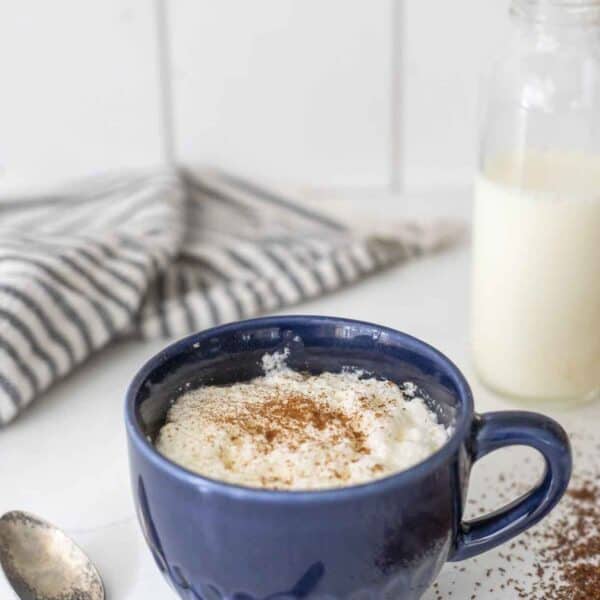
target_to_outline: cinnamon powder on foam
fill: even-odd
[[[182,395],[172,406],[156,441],[156,447],[165,456],[191,470],[215,479],[248,486],[272,489],[323,489],[363,483],[403,470],[425,459],[445,443],[448,433],[422,399],[414,396],[414,387],[407,383],[402,388],[389,381],[367,378],[356,372],[324,373],[316,376],[295,372],[284,366],[285,354],[274,354],[263,357],[265,375],[251,381],[225,386],[205,386]]]

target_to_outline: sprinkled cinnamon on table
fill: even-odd
[[[488,590],[479,581],[472,583],[472,591],[466,597],[474,600],[495,598],[496,594],[503,593],[499,596],[531,600],[600,600],[600,463],[583,455],[590,451],[581,449],[584,445],[589,448],[598,439],[598,434],[572,434],[571,439],[575,456],[573,479],[565,496],[558,506],[546,519],[520,536],[513,542],[494,551],[496,555],[494,562],[503,562],[504,566],[482,571],[477,565],[475,559],[449,567],[453,571],[458,570],[463,577],[478,575],[493,579],[494,583]],[[511,468],[491,479],[487,479],[489,489],[494,491],[493,495],[505,502],[526,491],[528,486],[514,480],[516,470]],[[454,585],[448,581],[445,586],[436,586],[434,595],[429,597],[436,600],[449,597]],[[477,513],[488,513],[491,506],[482,506],[482,497],[469,501]],[[532,568],[520,569],[519,564],[533,564]],[[587,468],[582,466],[583,461],[587,464]]]

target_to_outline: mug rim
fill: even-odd
[[[202,488],[231,498],[282,503],[304,501],[338,501],[348,497],[377,494],[422,477],[435,469],[453,456],[463,441],[467,438],[474,415],[473,395],[469,385],[459,368],[444,354],[429,344],[404,332],[366,321],[337,317],[314,315],[282,315],[256,318],[232,322],[196,332],[175,341],[146,361],[136,374],[127,389],[125,400],[125,420],[127,437],[141,455],[155,467],[185,484]],[[142,385],[151,372],[175,356],[193,350],[193,344],[205,337],[268,325],[291,326],[309,321],[320,323],[335,323],[372,327],[399,339],[411,349],[439,364],[452,378],[459,391],[459,409],[452,433],[444,445],[424,460],[406,469],[382,478],[358,484],[334,488],[307,490],[277,490],[251,487],[211,478],[192,471],[162,455],[147,438],[140,426],[136,413],[136,399]]]

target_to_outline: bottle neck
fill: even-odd
[[[511,14],[517,21],[538,27],[561,28],[581,27],[588,28],[600,28],[600,0],[512,0],[511,7]]]

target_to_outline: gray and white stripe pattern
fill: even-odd
[[[42,197],[0,199],[0,425],[8,423],[55,381],[69,372],[94,352],[120,336],[137,335],[145,338],[178,336],[225,322],[253,316],[334,291],[369,274],[410,257],[446,245],[455,238],[456,229],[443,223],[401,223],[397,235],[389,237],[357,235],[333,219],[314,213],[276,193],[226,173],[209,171],[193,174],[165,171],[96,177]]]

